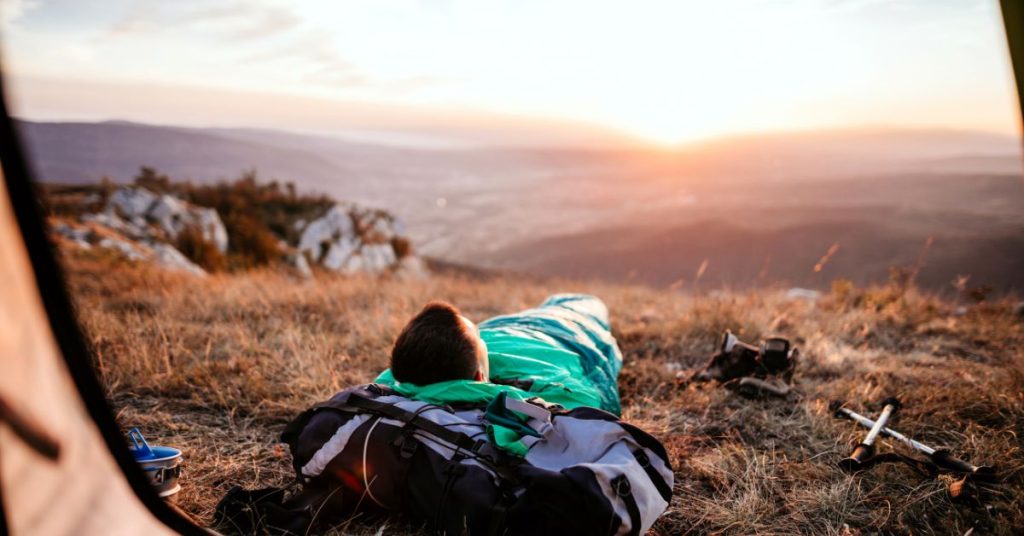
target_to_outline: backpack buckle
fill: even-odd
[[[611,483],[616,494],[620,497],[626,497],[631,495],[631,485],[628,479],[625,475],[621,475],[615,478]]]
[[[411,431],[407,431],[399,436],[392,444],[398,448],[400,456],[404,459],[410,459],[415,453],[420,443],[412,437]]]

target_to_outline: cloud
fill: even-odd
[[[104,38],[120,38],[136,36],[168,29],[178,30],[187,29],[203,32],[214,39],[229,43],[267,38],[286,33],[300,26],[304,20],[288,7],[260,2],[236,2],[215,6],[200,6],[182,2],[145,1],[134,5],[126,14],[111,25],[103,35]]]
[[[345,86],[363,85],[368,81],[357,73],[355,67],[342,56],[335,47],[331,33],[322,29],[313,28],[298,32],[294,32],[283,41],[263,50],[245,56],[241,61],[256,63],[288,62],[301,64],[306,72],[304,79],[309,82]]]
[[[285,33],[300,26],[303,21],[294,11],[284,6],[245,2],[237,2],[233,4],[190,10],[178,17],[177,23],[211,26],[221,39],[228,41],[246,41],[256,39],[262,39]]]
[[[366,89],[393,94],[408,93],[442,83],[439,78],[424,75],[410,76],[392,80],[376,80],[367,76],[348,60],[338,48],[333,30],[303,16],[293,7],[266,1],[248,2],[237,0],[219,5],[205,5],[192,1],[140,0],[97,37],[97,41],[121,41],[123,45],[131,45],[133,40],[153,35],[179,39],[183,32],[199,37],[200,47],[220,47],[219,54],[233,56],[234,61],[261,69],[273,69],[277,77],[283,72],[298,82],[336,89]]]
[[[144,17],[136,13],[132,13],[120,19],[110,26],[102,35],[103,39],[126,37],[144,34],[152,27],[151,22]]]
[[[5,0],[0,3],[0,25],[5,29],[10,28],[12,24],[26,13],[39,5],[39,0]]]
[[[295,32],[282,42],[242,58],[243,62],[263,63],[284,62],[301,65],[303,70],[300,75],[303,82],[340,89],[371,88],[375,91],[394,93],[405,93],[440,84],[446,81],[440,77],[424,75],[407,77],[394,80],[376,80],[366,76],[342,55],[333,41],[333,33],[320,28],[313,28],[299,32]]]

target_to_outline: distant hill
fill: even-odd
[[[237,176],[244,169],[257,169],[263,177],[286,179],[300,177],[305,186],[342,184],[349,179],[340,168],[313,151],[306,151],[294,146],[280,146],[254,139],[239,139],[214,130],[189,129],[122,122],[83,123],[43,123],[19,121],[18,125],[37,172],[44,181],[76,184],[96,182],[104,176],[119,182],[127,182],[138,173],[140,166],[150,166],[169,174],[176,179],[191,179],[205,182]]]
[[[227,128],[190,128],[117,121],[95,122],[40,122],[16,121],[43,181],[71,183],[94,182],[105,175],[116,181],[129,181],[142,165],[154,167],[176,179],[191,179],[205,182],[236,176],[242,169],[257,169],[263,177],[293,181],[309,187],[364,189],[368,181],[406,182],[427,176],[447,183],[454,175],[471,174],[478,183],[515,183],[525,176],[544,174],[557,178],[582,169],[590,170],[595,179],[610,169],[644,175],[653,180],[710,177],[757,181],[795,176],[820,178],[905,169],[923,170],[950,167],[1007,173],[1020,171],[1020,141],[1012,137],[978,132],[917,129],[857,129],[748,135],[697,143],[670,150],[625,145],[619,149],[566,147],[534,148],[487,146],[440,149],[365,142],[263,129]],[[472,190],[474,185],[459,181],[463,190]]]

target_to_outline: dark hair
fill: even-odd
[[[393,376],[397,381],[423,385],[458,379],[473,379],[479,367],[475,334],[468,333],[466,326],[460,319],[460,311],[446,302],[435,301],[426,304],[422,311],[409,321],[398,336],[393,346],[390,365]]]

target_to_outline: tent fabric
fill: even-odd
[[[550,297],[539,307],[514,314],[494,317],[479,324],[480,336],[487,346],[490,365],[490,382],[455,380],[422,386],[396,381],[388,369],[374,381],[390,387],[403,396],[436,404],[470,403],[487,404],[501,393],[508,397],[521,400],[537,396],[547,402],[561,405],[569,409],[584,406],[595,407],[619,415],[621,410],[616,379],[622,365],[621,353],[610,331],[607,308],[601,300],[593,296],[577,294],[561,294]]]
[[[4,180],[0,185],[0,324],[0,361],[4,364],[0,378],[0,396],[17,413],[58,441],[60,451],[56,461],[43,457],[15,435],[9,427],[0,424],[0,484],[8,529],[11,534],[166,534],[171,533],[138,499],[107,449],[103,438],[85,408],[56,344],[38,294],[33,270],[13,215]]]

